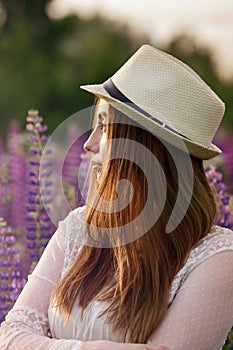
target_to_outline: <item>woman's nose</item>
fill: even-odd
[[[92,133],[86,141],[83,146],[83,149],[87,152],[98,153],[99,151],[99,145],[100,141],[98,136],[97,133],[93,132]]]

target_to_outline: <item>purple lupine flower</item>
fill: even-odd
[[[32,132],[32,133],[28,138],[32,143],[29,148],[30,158],[28,176],[29,174],[28,185],[27,212],[26,218],[27,222],[26,229],[26,242],[27,251],[29,251],[29,259],[31,262],[30,271],[32,270],[39,259],[43,251],[54,231],[54,227],[49,218],[47,211],[50,209],[43,206],[52,202],[51,196],[51,192],[49,189],[53,182],[48,179],[52,174],[50,170],[51,164],[51,160],[44,163],[42,161],[42,155],[44,146],[48,139],[47,135],[41,135],[41,133],[47,130],[47,126],[42,124],[43,119],[37,110],[29,110],[27,118],[28,125],[27,123],[26,129]],[[40,190],[43,189],[43,202],[42,200]],[[47,156],[51,153],[47,149]],[[41,172],[43,176],[39,176]]]
[[[228,192],[233,195],[233,130],[231,129],[221,128],[221,132],[219,132],[214,140],[215,144],[220,147],[223,151],[222,158],[222,162],[221,167],[224,174],[225,183],[226,183],[228,188]]]
[[[9,174],[8,157],[6,151],[5,153],[3,142],[1,138],[0,141],[0,217],[4,217],[9,223],[10,219],[10,202],[12,198],[11,190],[9,182]]]
[[[9,178],[9,173],[8,160],[5,156],[2,163],[0,163],[0,216],[5,218],[6,220],[10,221],[10,203],[12,198],[11,189]]]
[[[27,177],[26,162],[23,152],[23,140],[21,132],[19,125],[17,121],[13,121],[10,125],[7,138],[8,142],[7,144],[8,156],[9,178],[9,182],[10,190],[12,197],[10,205],[10,212],[9,223],[12,227],[17,228],[23,229],[25,222],[24,223],[25,205],[21,198],[25,197]]]
[[[220,172],[216,170],[216,166],[209,166],[205,168],[205,170],[206,174],[211,187],[214,194],[217,206],[217,214],[215,220],[215,224],[219,225],[220,226],[229,228],[233,228],[233,224],[232,209],[230,206],[231,197],[227,191],[227,186],[222,182],[222,178],[223,176]]]
[[[6,221],[0,218],[0,323],[4,320],[6,315],[13,305],[18,296],[26,282],[22,275],[22,262],[19,255],[20,251],[19,247],[16,246],[17,242],[17,231],[12,228],[13,227],[7,225]]]

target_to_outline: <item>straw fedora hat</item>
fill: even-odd
[[[223,117],[225,109],[225,105],[215,93],[191,68],[181,61],[172,56],[149,45],[142,45],[113,76],[102,84],[86,85],[82,85],[81,88],[97,96],[102,98],[156,136],[178,148],[183,148],[179,145],[184,144],[190,154],[202,159],[210,159],[222,152],[212,141]]]

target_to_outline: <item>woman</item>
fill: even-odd
[[[215,201],[203,169],[203,159],[209,159],[222,152],[211,142],[223,116],[224,105],[214,92],[188,67],[180,61],[148,45],[144,45],[104,84],[83,86],[97,96],[92,132],[83,149],[92,153],[91,174],[86,206],[75,209],[61,222],[12,310],[0,328],[0,349],[48,350],[59,349],[103,350],[108,349],[128,350],[141,349],[156,350],[168,348],[172,350],[220,350],[233,323],[233,234],[231,230],[213,225],[216,212]]]

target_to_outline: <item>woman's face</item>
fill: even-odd
[[[83,147],[86,152],[92,152],[92,165],[94,169],[100,170],[100,169],[105,161],[106,155],[106,140],[107,142],[106,126],[108,119],[108,104],[105,100],[101,99],[96,107],[96,110],[94,122],[94,128],[90,136],[85,143]]]

